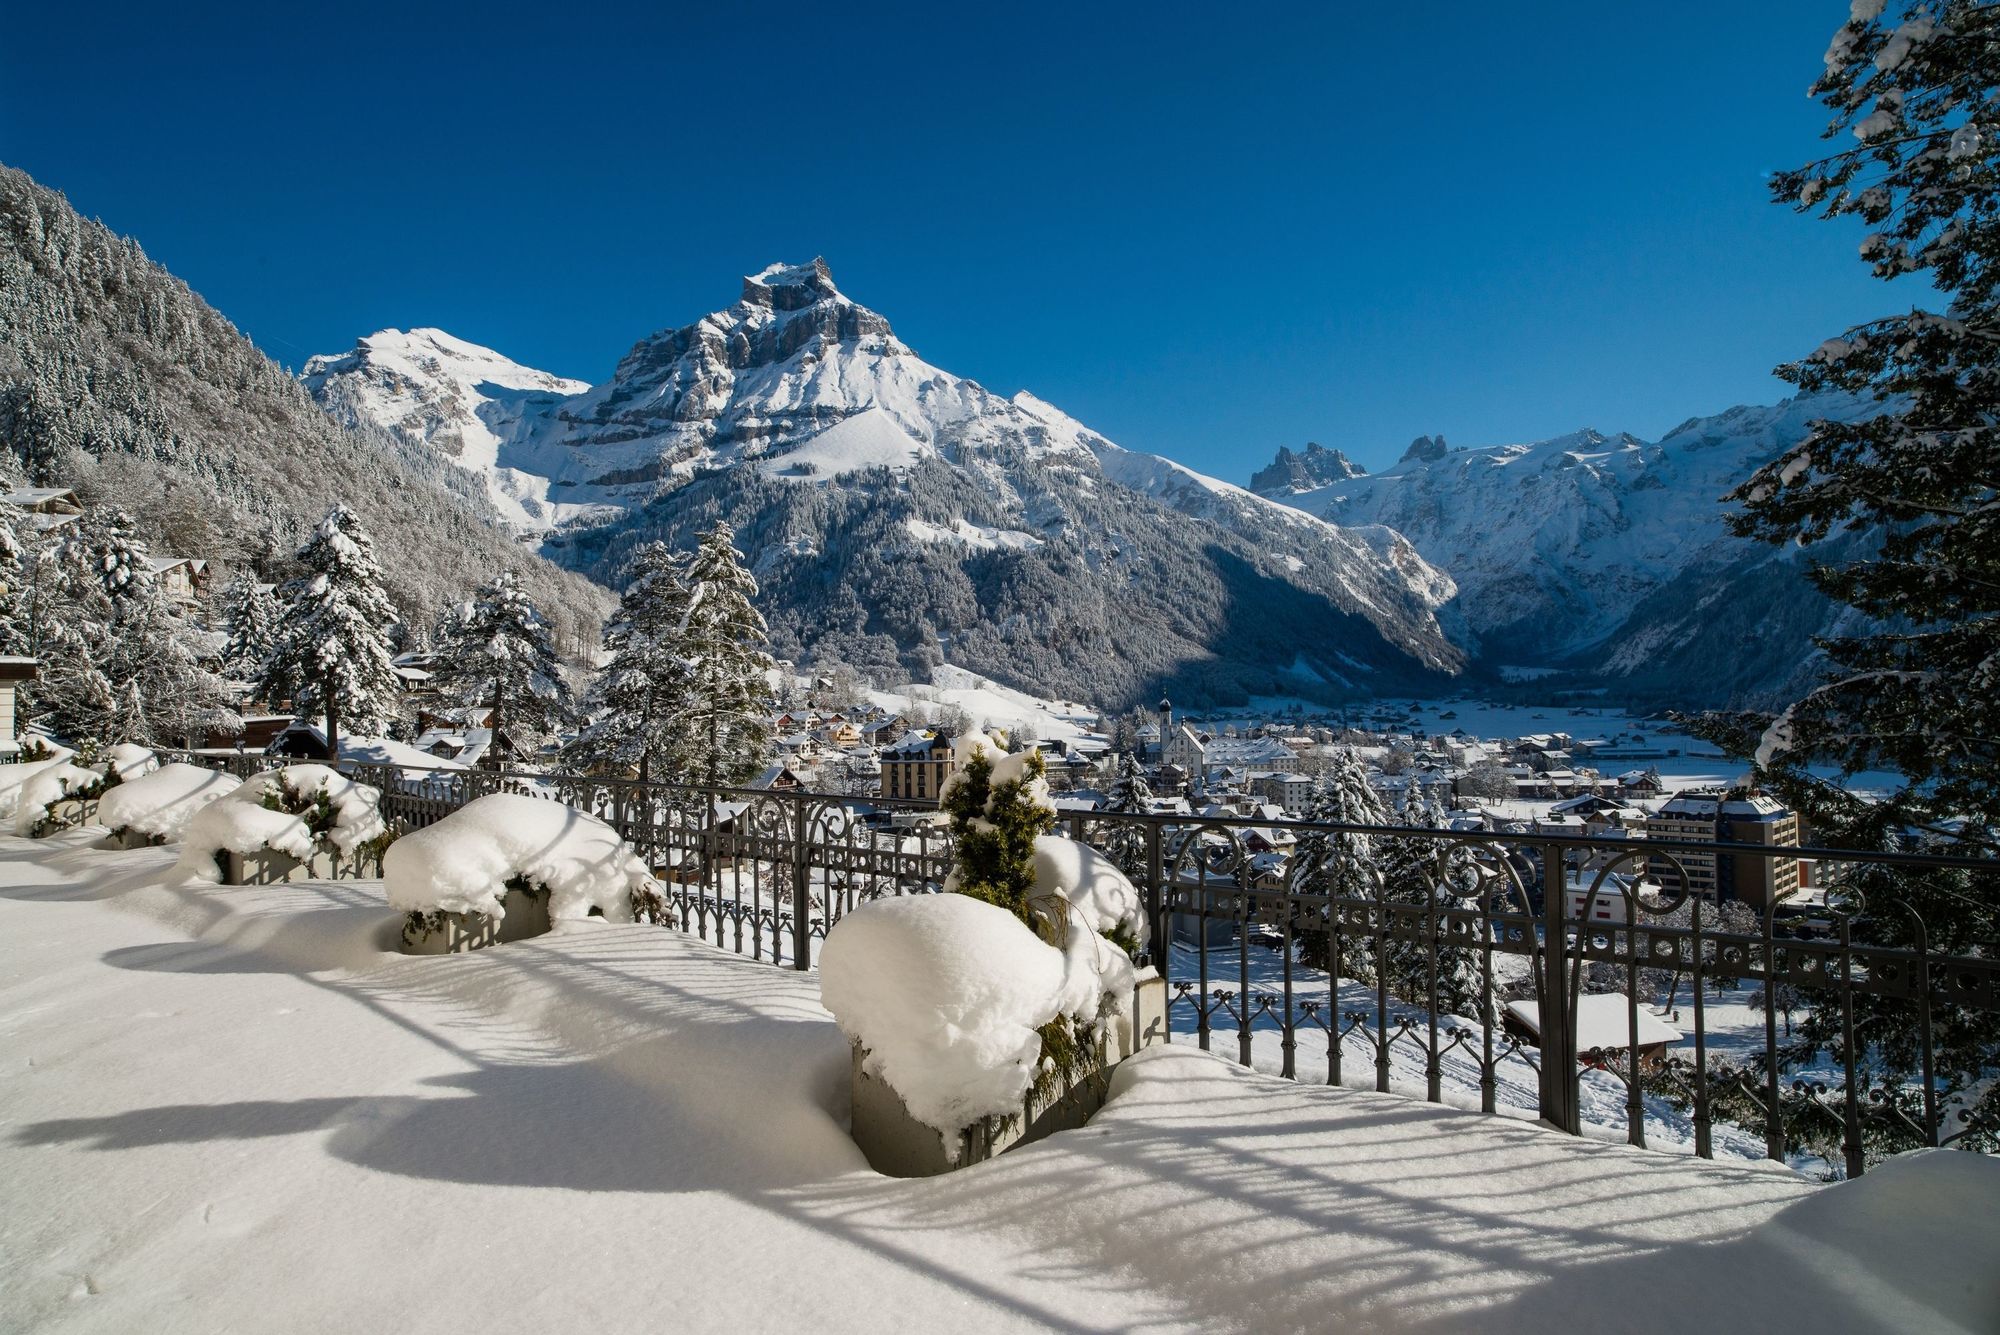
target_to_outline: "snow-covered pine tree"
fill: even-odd
[[[1469,942],[1455,942],[1446,928],[1443,911],[1464,904],[1447,892],[1454,883],[1467,882],[1470,870],[1456,857],[1450,842],[1414,836],[1382,838],[1378,849],[1386,903],[1423,909],[1426,913],[1425,934],[1435,937],[1435,947],[1426,939],[1392,938],[1384,940],[1383,951],[1390,990],[1410,1003],[1429,1006],[1434,969],[1439,1014],[1478,1015],[1478,955]],[[1420,785],[1413,781],[1406,786],[1393,818],[1395,825],[1412,830],[1435,830],[1443,828],[1442,812],[1421,794]]]
[[[352,510],[336,503],[295,555],[305,573],[283,585],[277,640],[258,694],[269,701],[290,697],[304,715],[325,714],[328,742],[337,758],[342,724],[363,735],[377,734],[397,712],[399,689],[388,649],[387,631],[395,615],[383,587],[371,540]]]
[[[1739,534],[1783,546],[1809,545],[1840,529],[1870,537],[1864,558],[1811,570],[1820,589],[1859,612],[1854,633],[1821,641],[1830,665],[1821,684],[1774,719],[1743,715],[1695,721],[1696,734],[1754,755],[1759,778],[1807,816],[1816,842],[1859,848],[1925,847],[1963,853],[1967,846],[1930,832],[1955,819],[1984,842],[2000,822],[2000,583],[2000,128],[1993,96],[2000,83],[2000,7],[1987,0],[1912,0],[1885,17],[1883,0],[1855,0],[1812,91],[1834,113],[1824,135],[1844,147],[1772,180],[1776,202],[1830,220],[1856,218],[1871,229],[1860,251],[1880,279],[1922,274],[1943,298],[1942,311],[1917,307],[1851,328],[1777,373],[1808,393],[1835,390],[1874,395],[1883,411],[1865,422],[1817,422],[1803,441],[1750,477],[1730,498],[1742,507],[1730,522]],[[1922,917],[1934,952],[1978,951],[2000,936],[2000,895],[1984,875],[1820,866],[1860,911],[1853,928],[1864,940],[1894,945],[1914,942],[1909,910]],[[2000,1013],[1954,1009],[1936,1036],[1936,1065],[1947,1098],[1975,1089],[1971,1113],[1990,1147],[2000,1135]],[[1872,1039],[1858,1057],[1868,1086],[1898,1089],[1921,1069],[1916,1009],[1904,1001],[1857,991],[1852,1026]],[[1900,774],[1901,786],[1884,801],[1864,800],[1808,774],[1810,763]],[[1809,1012],[1787,1051],[1792,1060],[1839,1048],[1843,1025],[1834,1007]]]
[[[1152,794],[1143,770],[1135,754],[1129,751],[1118,755],[1116,777],[1107,796],[1106,810],[1122,813],[1144,813],[1150,810]]]
[[[35,603],[29,622],[29,650],[42,661],[36,696],[41,717],[56,733],[79,742],[191,742],[208,729],[233,725],[226,684],[205,665],[198,630],[165,598],[154,576],[146,547],[134,534],[131,517],[113,508],[90,510],[43,551],[28,584]]]
[[[726,522],[719,522],[701,538],[687,568],[690,598],[679,643],[687,671],[688,697],[684,735],[694,776],[710,786],[739,783],[753,776],[767,763],[774,696],[768,674],[773,662],[763,648],[768,638],[766,623],[753,604],[759,588],[733,545],[734,532]]]
[[[1152,796],[1149,784],[1136,755],[1127,750],[1119,754],[1115,762],[1115,777],[1106,796],[1105,811],[1122,814],[1145,814],[1151,810]],[[1129,877],[1141,874],[1148,860],[1148,838],[1145,830],[1140,824],[1119,822],[1112,826],[1106,842],[1106,851]]]
[[[439,691],[464,707],[490,707],[489,725],[497,737],[503,728],[522,742],[552,736],[569,723],[574,703],[555,650],[551,628],[511,572],[503,572],[478,590],[472,600],[442,624],[444,633],[434,650],[434,681]]]
[[[1294,852],[1290,870],[1293,893],[1375,902],[1381,894],[1381,876],[1376,836],[1358,832],[1311,830],[1300,838]],[[1362,762],[1351,748],[1336,749],[1316,785],[1308,819],[1314,822],[1381,827],[1391,823],[1380,798],[1368,781]],[[1351,933],[1343,936],[1338,970],[1344,976],[1373,981],[1373,937],[1357,938]],[[1325,928],[1311,927],[1296,932],[1301,960],[1314,967],[1331,968],[1331,932]]]
[[[636,771],[640,780],[688,781],[688,759],[684,743],[690,699],[689,669],[680,647],[691,595],[683,574],[683,562],[662,542],[644,544],[631,556],[619,608],[604,630],[605,664],[592,681],[584,709],[590,720],[566,750],[566,762],[585,772]]]
[[[281,608],[273,592],[257,581],[253,573],[246,570],[231,585],[224,597],[224,627],[227,637],[222,660],[223,671],[233,680],[261,681],[275,646]]]

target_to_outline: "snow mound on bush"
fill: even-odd
[[[402,837],[386,851],[383,869],[385,891],[391,907],[404,911],[477,913],[499,921],[508,881],[518,877],[548,890],[551,921],[586,918],[594,908],[610,921],[631,921],[633,892],[657,891],[657,883],[632,849],[610,826],[560,803],[517,794],[499,793],[477,799],[430,826]]]
[[[115,773],[121,782],[132,780],[160,769],[160,763],[154,752],[149,748],[140,744],[127,742],[115,745],[103,753],[100,765],[109,773]]]
[[[183,763],[170,763],[139,775],[107,791],[98,803],[97,823],[115,831],[123,830],[171,843],[180,842],[197,812],[239,788],[241,781],[225,773]]]
[[[104,774],[95,769],[78,766],[66,760],[55,760],[40,763],[18,788],[14,817],[14,833],[24,837],[33,835],[38,827],[49,815],[51,806],[78,793],[95,790],[104,780]]]
[[[1035,847],[1035,894],[1054,895],[1066,902],[1064,975],[1058,1001],[1058,1012],[1092,1023],[1104,1015],[1125,1015],[1136,983],[1136,970],[1128,953],[1104,934],[1113,931],[1142,947],[1148,938],[1142,895],[1111,859],[1088,845],[1058,836],[1038,836]]]
[[[77,753],[67,748],[53,747],[51,756],[43,760],[0,766],[0,817],[12,817],[18,809],[24,787],[43,771],[64,765],[71,761]]]
[[[866,1070],[895,1089],[916,1119],[938,1130],[950,1148],[961,1130],[985,1117],[1019,1113],[1037,1072],[1042,1047],[1037,1029],[1057,1017],[1065,958],[1005,909],[950,893],[882,899],[863,904],[845,915],[827,936],[820,956],[821,998],[845,1034],[867,1051]]]
[[[223,852],[246,854],[268,849],[306,861],[321,843],[343,856],[350,856],[361,846],[387,833],[378,811],[379,791],[354,782],[323,764],[299,764],[260,773],[197,812],[188,825],[177,871],[191,879],[216,883],[221,878],[216,856]],[[328,798],[335,818],[331,827],[317,836],[302,815],[265,807],[267,796],[292,806],[300,798],[309,801],[322,792]]]

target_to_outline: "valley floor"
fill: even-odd
[[[88,832],[0,846],[0,1330],[96,1331],[998,1329],[1448,1330],[1701,1329],[1983,1330],[2000,1326],[2000,1163],[1950,1151],[1908,1156],[1851,1183],[1821,1189],[1785,1169],[1647,1153],[1391,1096],[1282,1082],[1178,1045],[1129,1062],[1094,1123],[942,1180],[899,1181],[872,1174],[845,1135],[847,1045],[818,1001],[816,978],[750,962],[660,928],[589,925],[463,957],[407,958],[384,951],[391,919],[375,882],[191,890],[162,884],[173,850],[97,851]]]

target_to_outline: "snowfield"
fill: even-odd
[[[897,1181],[873,1175],[844,1133],[848,1044],[819,1002],[817,978],[747,961],[661,928],[588,922],[472,955],[414,959],[384,952],[396,921],[377,882],[168,888],[173,848],[102,852],[88,828],[36,842],[0,838],[0,1257],[0,1329],[51,1331],[283,1331],[1248,1330],[1798,1329],[1967,1332],[2000,1327],[2000,1164],[1954,1151],[1907,1157],[1850,1184],[1819,1188],[1786,1170],[1640,1152],[1387,1095],[1287,1084],[1176,1045],[1128,1063],[1094,1123],[944,1179]]]

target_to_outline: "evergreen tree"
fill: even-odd
[[[504,726],[528,740],[552,735],[568,724],[573,708],[571,692],[561,673],[549,625],[523,590],[513,572],[504,572],[483,587],[446,624],[435,654],[435,681],[439,690],[465,707],[490,706],[489,726],[497,737]]]
[[[1151,810],[1152,794],[1143,770],[1135,754],[1127,750],[1117,757],[1114,780],[1107,795],[1105,809],[1110,812],[1124,814],[1144,814]],[[1146,867],[1148,842],[1145,828],[1138,824],[1120,822],[1113,825],[1107,839],[1106,851],[1128,876],[1139,876]]]
[[[1860,251],[1879,279],[1922,273],[1943,297],[1943,310],[1917,308],[1855,326],[1777,373],[1804,390],[1872,394],[1883,410],[1866,422],[1816,422],[1806,438],[1732,492],[1735,532],[1770,543],[1808,547],[1838,530],[1864,536],[1863,557],[1810,572],[1821,590],[1860,613],[1855,633],[1820,641],[1830,665],[1821,684],[1774,719],[1743,715],[1697,720],[1696,734],[1754,755],[1759,777],[1807,816],[1817,842],[1849,847],[1966,849],[1929,831],[1958,818],[1977,836],[2000,828],[2000,568],[2000,129],[1994,123],[1994,89],[2000,86],[2000,6],[1978,0],[1916,0],[1885,19],[1881,0],[1857,0],[1812,91],[1834,113],[1824,135],[1844,147],[1772,180],[1776,202],[1829,219],[1859,219],[1871,229]],[[1849,891],[1856,937],[1883,945],[1912,945],[1918,914],[1934,952],[1979,951],[2000,935],[2000,894],[1993,877],[1967,872],[1837,868],[1820,865]],[[1934,1055],[1946,1094],[1979,1089],[1972,1112],[1990,1145],[2000,1121],[2000,1014],[1942,1005]],[[1920,1069],[1917,1009],[1904,1000],[1857,991],[1853,1024],[1871,1040],[1856,1057],[1868,1085],[1899,1093]],[[1807,773],[1808,763],[1899,773],[1902,786],[1884,801],[1864,801]],[[1797,1027],[1787,1060],[1841,1049],[1838,1009],[1819,1008]]]
[[[109,508],[93,510],[66,528],[36,580],[31,651],[42,660],[38,699],[45,720],[55,731],[76,741],[192,742],[208,729],[234,726],[226,684],[205,665],[198,629],[164,597],[153,574],[146,546],[135,537],[130,516]]]
[[[1127,813],[1146,813],[1151,809],[1152,793],[1147,779],[1136,755],[1129,751],[1118,755],[1116,777],[1107,796],[1106,809],[1114,812]]]
[[[383,588],[372,541],[351,509],[336,503],[296,555],[305,573],[283,586],[283,608],[273,652],[257,694],[271,701],[291,697],[302,714],[324,713],[331,754],[337,759],[342,723],[365,735],[378,734],[396,712],[399,691],[387,644],[387,630],[395,615]]]
[[[1054,827],[1056,816],[1045,781],[1045,763],[1039,752],[1026,752],[1017,762],[1002,762],[997,748],[984,738],[968,738],[959,767],[945,785],[939,804],[951,818],[956,859],[946,889],[1007,909],[1054,944],[1063,942],[1063,926],[1035,899],[1034,840]]]
[[[663,776],[685,781],[689,759],[685,743],[691,691],[689,670],[680,645],[692,595],[682,575],[682,562],[663,543],[644,544],[632,556],[617,613],[605,626],[606,663],[593,681],[585,706],[591,720],[566,751],[567,762],[585,771],[635,769],[642,781]]]
[[[1361,832],[1313,830],[1301,837],[1294,851],[1290,870],[1293,893],[1375,902],[1381,895],[1382,878],[1378,865],[1377,836]],[[1388,816],[1356,753],[1350,747],[1336,750],[1316,785],[1308,819],[1314,822],[1381,827],[1389,823]],[[1373,938],[1344,934],[1338,970],[1345,976],[1373,980]],[[1314,967],[1330,968],[1331,931],[1319,926],[1297,931],[1301,960]]]
[[[774,706],[765,622],[752,603],[759,589],[733,545],[734,531],[723,521],[703,535],[687,569],[690,597],[678,643],[687,675],[687,705],[683,735],[693,773],[709,785],[740,783],[756,774],[767,762],[769,750],[769,715]]]
[[[1450,891],[1475,888],[1477,882],[1450,842],[1414,836],[1382,838],[1379,848],[1384,902],[1424,911],[1424,931],[1436,939],[1385,938],[1382,952],[1390,989],[1408,1002],[1429,1006],[1434,973],[1438,1013],[1478,1015],[1479,978],[1477,954],[1470,941],[1453,941],[1442,915],[1445,910],[1466,904]],[[1421,796],[1417,782],[1407,784],[1394,823],[1411,830],[1443,829],[1442,811]]]
[[[224,628],[228,638],[223,653],[222,666],[225,673],[235,680],[257,681],[262,679],[276,644],[278,622],[281,612],[277,599],[269,589],[259,584],[252,573],[246,571],[229,588],[224,599]]]
[[[1835,38],[1814,92],[1834,113],[1825,136],[1851,146],[1773,179],[1778,202],[1831,219],[1858,218],[1873,229],[1861,249],[1878,278],[1924,273],[1945,298],[1943,312],[1915,309],[1854,327],[1777,373],[1809,392],[1836,390],[1871,394],[1883,404],[1881,415],[1854,423],[1818,422],[1799,444],[1759,471],[1730,497],[1742,505],[1730,522],[1738,533],[1772,543],[1810,545],[1838,528],[1878,536],[1865,558],[1811,571],[1820,589],[1866,616],[1859,633],[1821,642],[1832,664],[1823,683],[1764,730],[1756,756],[1766,777],[1801,791],[1819,829],[1870,821],[1878,832],[1954,814],[2000,825],[2000,603],[2000,471],[2000,128],[1993,123],[1993,89],[2000,84],[2000,6],[1968,0],[1921,0],[1896,19],[1881,18],[1882,4],[1862,0]],[[1902,774],[1902,790],[1869,812],[1802,779],[1807,761]],[[1740,737],[1711,722],[1710,736]]]

